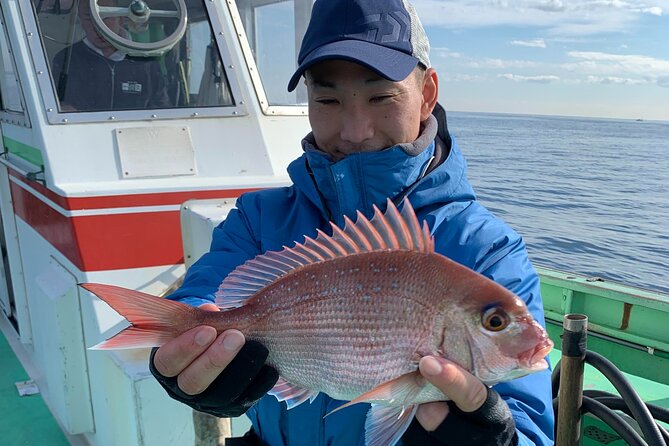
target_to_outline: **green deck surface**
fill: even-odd
[[[0,443],[9,446],[51,446],[70,445],[39,394],[20,397],[14,382],[27,381],[29,377],[14,354],[3,334],[0,331],[0,415]]]

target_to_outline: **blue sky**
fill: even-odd
[[[438,70],[440,81],[440,100],[448,110],[582,116],[658,120],[669,120],[669,0],[628,1],[616,0],[413,0],[430,39],[432,64]]]

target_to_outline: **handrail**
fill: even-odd
[[[25,178],[26,180],[36,182],[40,182],[44,186],[46,186],[46,181],[44,177],[45,170],[43,165],[39,171],[28,171],[21,168],[9,161],[8,156],[9,152],[5,151],[5,152],[0,153],[0,163],[6,166],[6,167],[15,171]]]

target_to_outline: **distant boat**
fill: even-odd
[[[643,119],[639,118],[637,118],[636,121],[639,122],[643,121]]]

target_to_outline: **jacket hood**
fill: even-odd
[[[397,145],[380,151],[352,154],[337,162],[333,162],[329,156],[315,147],[311,133],[302,142],[304,153],[289,165],[288,172],[297,192],[305,195],[329,219],[340,225],[345,214],[355,220],[355,212],[359,210],[368,217],[373,213],[372,205],[377,205],[383,212],[387,197],[399,204],[406,195],[415,209],[458,201],[475,201],[475,195],[466,175],[466,161],[456,141],[448,134],[445,111],[438,104],[433,114],[424,124],[422,133],[414,143]],[[440,163],[436,167],[429,165],[435,160]]]

